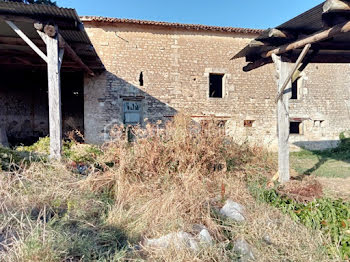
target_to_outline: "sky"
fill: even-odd
[[[303,12],[323,2],[320,0],[268,0],[264,1],[260,0],[178,0],[174,1],[166,0],[56,0],[60,7],[68,7],[77,9],[79,15],[90,15],[148,20],[209,25],[252,28],[264,29],[277,26]]]

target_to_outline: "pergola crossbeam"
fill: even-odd
[[[6,20],[5,21],[14,31],[18,35],[40,56],[47,64],[48,59],[46,55],[25,35],[12,21]]]
[[[283,45],[267,52],[260,54],[264,58],[270,57],[273,55],[271,54],[279,55],[283,54],[287,52],[295,49],[302,48],[306,45],[316,43],[325,40],[343,33],[346,33],[350,31],[350,21],[348,21],[334,26],[328,29],[317,32],[309,36],[307,36],[301,39],[294,42]]]
[[[59,40],[64,47],[67,54],[67,55],[71,57],[71,59],[84,69],[84,70],[88,75],[93,76],[94,76],[94,74],[93,72],[81,59],[72,48],[64,39],[59,33],[58,38],[59,36]]]

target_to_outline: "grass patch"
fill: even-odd
[[[291,152],[291,164],[294,169],[301,175],[305,174],[308,175],[314,175],[322,177],[330,177],[345,178],[350,177],[350,144],[347,139],[344,138],[338,147],[334,149],[330,149],[322,151],[313,151],[303,150],[299,152]]]
[[[328,246],[328,252],[333,258],[339,254],[342,259],[348,260],[350,257],[350,202],[346,202],[340,199],[336,200],[328,198],[317,199],[311,202],[306,203],[299,203],[293,200],[283,196],[280,196],[274,188],[270,189],[266,188],[267,181],[259,181],[251,184],[250,189],[254,196],[259,200],[267,203],[279,209],[284,213],[288,214],[293,220],[304,225],[313,230],[321,230],[331,241],[331,245]]]

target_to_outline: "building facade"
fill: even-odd
[[[274,64],[245,73],[242,68],[245,64],[244,59],[231,60],[232,57],[242,49],[262,31],[251,29],[229,28],[117,19],[94,17],[83,17],[84,26],[94,46],[106,69],[103,74],[90,78],[85,78],[84,91],[84,125],[86,141],[92,143],[102,143],[110,138],[109,133],[112,126],[123,124],[145,124],[145,120],[155,123],[160,120],[167,121],[179,112],[189,115],[197,122],[213,117],[224,122],[226,133],[239,141],[247,140],[264,145],[272,149],[277,149],[276,126],[276,103],[274,102],[277,91]],[[311,149],[322,149],[336,146],[341,132],[350,128],[350,66],[345,64],[317,64],[308,66],[297,81],[293,84],[290,102],[291,144],[296,147],[305,147]]]

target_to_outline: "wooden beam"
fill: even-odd
[[[263,47],[267,45],[265,43],[254,39],[254,40],[251,41],[248,45],[248,46],[252,48],[253,47]]]
[[[282,184],[287,182],[290,180],[289,159],[289,124],[290,126],[289,117],[289,100],[291,96],[291,80],[288,84],[288,89],[283,92],[282,99],[278,99],[277,110],[277,123],[278,145],[278,164],[279,180]],[[278,84],[277,93],[281,92],[281,90],[287,77],[289,69],[289,65],[288,62],[283,61],[281,56],[278,56],[272,53],[272,58],[276,66],[277,76],[278,80]]]
[[[47,62],[48,78],[49,109],[50,150],[50,158],[57,160],[61,160],[62,144],[62,124],[61,101],[61,89],[60,76],[59,55],[59,51],[58,34],[54,37],[50,37],[44,33],[43,37],[45,38],[44,42],[47,44],[48,64]]]
[[[64,45],[65,49],[65,51],[70,58],[74,61],[80,66],[81,66],[83,70],[91,76],[94,76],[94,74],[92,70],[87,66],[75,52],[67,42],[66,43],[64,39],[59,33],[58,38],[59,36],[59,41]]]
[[[275,28],[271,28],[263,32],[260,36],[255,39],[259,40],[263,40],[276,39],[288,39],[292,40],[297,38],[296,37],[295,35],[290,33],[286,31],[283,31]]]
[[[323,13],[339,12],[350,11],[350,3],[349,1],[335,0],[327,0],[323,6]]]
[[[292,43],[286,44],[267,52],[263,53],[261,56],[265,58],[268,57],[272,56],[272,54],[279,55],[295,49],[301,48],[308,44],[312,44],[335,36],[340,34],[345,33],[350,31],[350,21],[341,24],[339,24],[326,30],[320,31],[296,41]]]
[[[291,80],[295,72],[296,72],[300,65],[303,59],[304,59],[308,52],[311,46],[311,44],[307,44],[302,51],[300,55],[297,60],[292,69],[289,73],[278,93],[276,98],[275,100],[276,104],[278,101],[282,96],[285,89]]]
[[[47,62],[47,56],[31,41],[16,25],[11,21],[6,20],[5,22],[23,39],[42,59],[46,62]]]
[[[0,36],[0,43],[3,44],[20,45],[24,46],[23,45],[27,46],[27,45],[21,38],[15,37],[8,37]],[[41,47],[45,47],[45,44],[39,39],[31,39],[31,40],[36,46]]]

